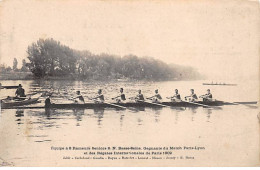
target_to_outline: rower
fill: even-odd
[[[153,101],[151,102],[158,103],[162,100],[162,99],[161,95],[158,93],[158,89],[155,90],[155,95],[148,98],[146,98]]]
[[[126,99],[124,92],[123,94],[124,89],[122,88],[120,88],[120,94],[117,96],[113,98],[112,99],[112,100],[116,100],[117,103],[121,103],[125,101]]]
[[[96,97],[92,98],[90,98],[90,100],[94,100],[95,103],[104,103],[104,95],[102,93],[102,89],[99,89],[98,91],[98,95]]]
[[[138,90],[138,94],[135,98],[135,99],[137,102],[141,102],[144,101],[144,97],[141,91],[142,90]]]
[[[197,95],[194,93],[194,89],[189,90],[191,91],[191,95],[190,96],[186,96],[185,99],[186,101],[188,97],[189,99],[189,101],[194,102],[198,99]]]
[[[21,83],[20,85],[19,83],[18,88],[15,93],[16,97],[26,97],[25,92],[24,88],[23,90]]]
[[[85,102],[83,97],[80,92],[81,91],[77,91],[76,94],[78,95],[73,98],[75,102],[75,103],[84,104]]]
[[[207,88],[207,93],[205,95],[201,95],[200,98],[203,98],[203,101],[212,101],[213,96],[212,95],[209,88],[208,90]]]
[[[181,101],[181,97],[179,93],[178,94],[178,89],[175,89],[175,94],[173,96],[169,97],[173,103],[174,102]]]

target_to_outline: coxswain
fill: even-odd
[[[175,89],[175,94],[172,96],[168,98],[170,98],[172,102],[181,101],[181,97],[179,93],[178,94],[178,89]]]
[[[209,88],[208,90],[207,88],[207,93],[205,95],[201,95],[200,98],[203,98],[203,101],[212,101],[213,96],[212,95]]]
[[[159,93],[157,88],[155,91],[155,95],[148,98],[146,98],[153,101],[151,102],[156,102],[154,103],[159,102],[163,99],[162,98],[161,95]]]
[[[186,96],[185,99],[186,101],[188,97],[189,99],[189,101],[194,102],[198,99],[197,95],[194,93],[194,89],[189,90],[191,91],[191,95],[190,96]]]
[[[96,97],[92,98],[90,98],[90,100],[94,100],[95,103],[104,103],[104,95],[102,93],[102,89],[99,89],[98,91],[98,95]]]
[[[20,85],[19,83],[18,88],[15,93],[16,97],[26,97],[25,92],[24,88],[23,90],[21,83]]]
[[[124,89],[122,88],[120,88],[120,94],[117,96],[113,98],[112,99],[112,100],[116,100],[117,103],[121,103],[125,101],[126,99],[124,92],[123,93]]]
[[[50,95],[46,98],[45,103],[45,108],[49,108],[51,105]]]
[[[76,96],[73,98],[75,103],[84,104],[85,102],[83,97],[80,92],[81,91],[76,91],[77,96]]]

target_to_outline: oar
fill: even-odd
[[[140,102],[148,103],[154,105],[165,107],[169,107],[171,106],[161,104],[159,103],[155,103],[147,101],[141,100],[137,100]]]
[[[251,102],[225,102],[225,101],[220,101],[220,102],[223,102],[223,103],[233,104],[233,105],[239,105],[239,104],[242,104],[242,105],[248,105],[248,104],[257,104],[257,101],[251,101]],[[218,100],[219,101],[219,100]]]
[[[253,108],[254,109],[258,107],[256,106],[249,105],[252,104],[254,105],[258,103],[255,101],[251,102],[224,102],[227,103],[234,105],[240,105],[245,106],[249,108]]]
[[[198,103],[185,101],[182,100],[182,102],[184,102],[192,104],[201,106],[206,107],[210,107],[210,106]]]
[[[127,109],[127,107],[122,106],[111,103],[105,102],[102,103],[106,104],[117,107],[125,109]],[[91,100],[95,100],[91,98],[87,96],[88,99]]]
[[[252,104],[257,104],[257,101],[251,101],[249,102],[234,102],[232,103],[239,104],[245,104],[243,105]]]
[[[136,100],[139,102],[150,103],[148,104],[156,105],[164,107],[170,107],[170,106],[157,103],[150,102],[142,100]],[[135,97],[131,97],[128,99],[133,100],[135,99]]]
[[[125,109],[127,109],[127,107],[122,106],[111,103],[106,102],[102,102],[109,105],[114,106]]]

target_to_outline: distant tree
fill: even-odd
[[[52,76],[67,75],[71,73],[75,73],[77,60],[78,59],[77,52],[73,50],[66,46],[60,44],[59,42],[52,39],[39,39],[37,42],[28,47],[27,54],[28,54],[28,58],[30,62],[28,65],[33,74],[37,77]]]
[[[13,63],[13,70],[16,71],[17,69],[18,62],[16,58],[14,58]]]
[[[0,73],[5,73],[6,72],[6,68],[5,64],[1,64],[0,67]]]
[[[22,72],[26,72],[30,70],[28,69],[26,61],[24,58],[22,61],[22,65],[21,70]]]
[[[12,69],[9,65],[6,69],[6,72],[10,72]]]

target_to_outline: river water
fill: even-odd
[[[259,159],[259,152],[258,107],[249,105],[227,105],[220,108],[207,108],[199,107],[187,108],[183,107],[175,108],[146,108],[126,110],[119,110],[114,108],[98,109],[55,109],[47,111],[43,109],[19,109],[1,110],[0,119],[0,166],[106,166],[110,165],[117,166],[139,166],[141,161],[145,166],[197,166],[202,164],[206,166],[244,166],[249,164],[254,165]],[[43,105],[46,92],[53,92],[52,102],[59,103],[72,103],[68,98],[75,95],[76,90],[80,90],[83,96],[94,96],[99,88],[103,89],[106,100],[111,102],[110,98],[117,95],[120,87],[124,88],[127,97],[135,96],[140,88],[146,97],[151,96],[156,88],[167,102],[166,97],[174,93],[174,89],[178,88],[182,97],[189,94],[189,89],[194,88],[197,95],[206,94],[207,87],[211,89],[214,98],[230,102],[243,101],[258,101],[258,81],[239,82],[237,86],[203,86],[201,81],[180,81],[158,82],[109,82],[63,81],[38,81],[1,81],[2,85],[17,85],[21,82],[27,94],[37,92],[44,94],[37,106]],[[195,157],[192,159],[175,160],[171,159],[159,160],[142,160],[138,159],[130,160],[106,160],[64,159],[64,156],[84,156],[82,151],[62,151],[52,150],[51,147],[111,147],[115,146],[128,147],[197,147],[205,148],[200,150],[174,150],[171,156]],[[1,98],[8,95],[13,96],[16,90],[6,90],[0,89]]]

